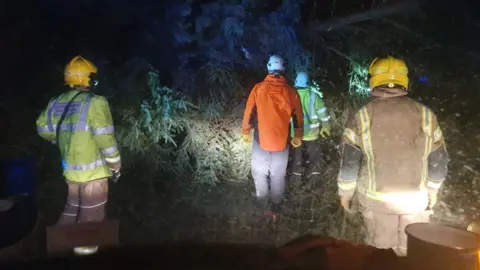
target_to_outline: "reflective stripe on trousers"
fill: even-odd
[[[57,224],[60,225],[65,225],[84,222],[90,222],[103,221],[105,217],[105,209],[108,198],[108,179],[106,178],[96,180],[85,183],[81,183],[67,182],[68,190],[67,201],[65,205],[64,210]]]
[[[261,148],[259,144],[254,140],[253,145],[251,161],[251,169],[256,191],[256,197],[260,200],[265,200],[269,198],[271,199],[272,203],[279,204],[283,198],[285,190],[285,184],[286,170],[288,161],[289,147],[287,146],[284,150],[276,152],[269,152]],[[268,180],[270,177],[270,185]],[[271,190],[269,192],[269,185]]]

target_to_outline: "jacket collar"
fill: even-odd
[[[287,82],[286,78],[282,75],[274,74],[270,74],[266,76],[264,80],[265,82],[274,83],[287,83]]]
[[[380,87],[376,87],[378,88],[374,88],[371,92],[371,94],[373,97],[382,98],[389,98],[393,97],[404,96],[408,94],[408,92],[406,89],[402,88],[396,88]]]

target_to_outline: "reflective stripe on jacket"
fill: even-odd
[[[326,106],[325,106],[320,93],[317,92],[310,88],[300,88],[296,90],[299,94],[302,105],[302,109],[304,118],[304,133],[303,140],[308,141],[319,139],[320,127],[330,128],[329,118],[330,119]],[[293,127],[291,132],[293,137]]]
[[[289,137],[290,119],[294,119],[295,136],[299,138],[303,138],[303,116],[301,104],[297,91],[291,86],[283,76],[277,75],[269,75],[261,82],[256,84],[249,95],[244,113],[242,125],[242,134],[249,135],[252,128],[255,128],[255,139],[263,149],[270,152],[281,151],[286,148]]]
[[[351,145],[361,150],[363,154],[362,161],[358,178],[350,179],[338,179],[339,192],[341,196],[351,197],[356,189],[359,193],[369,199],[377,201],[386,201],[396,193],[402,193],[436,191],[440,186],[444,179],[432,178],[428,173],[428,159],[430,154],[440,148],[445,148],[444,138],[434,113],[424,105],[402,96],[387,98],[377,98],[359,110],[348,122],[343,134],[343,142]]]
[[[68,180],[81,183],[111,176],[111,172],[106,163],[115,163],[120,161],[120,153],[114,135],[114,128],[111,114],[107,100],[103,97],[91,94],[86,92],[77,96],[71,104],[64,120],[60,127],[59,136],[60,143],[58,145],[63,161],[64,175]],[[57,125],[68,103],[78,92],[78,90],[71,90],[50,101],[46,109],[42,111],[36,122],[38,133],[42,138],[56,144],[56,131]]]

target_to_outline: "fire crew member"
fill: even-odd
[[[310,180],[312,176],[320,174],[321,151],[318,138],[321,136],[325,138],[330,135],[330,128],[328,111],[322,99],[322,95],[314,85],[310,85],[308,74],[305,72],[299,72],[296,77],[295,84],[294,86],[299,94],[301,100],[304,119],[304,133],[302,147],[294,148],[293,152],[292,169],[292,174],[294,181],[299,180],[304,180],[302,176],[306,176],[306,179]],[[303,168],[305,168],[305,174],[303,174]]]
[[[437,192],[447,173],[448,155],[441,129],[438,124],[436,115],[426,106],[406,97],[409,79],[407,66],[403,60],[389,56],[374,60],[369,69],[372,101],[360,109],[348,122],[343,134],[343,139],[341,147],[342,157],[338,183],[341,205],[348,210],[350,201],[356,190],[367,230],[366,243],[381,248],[394,248],[399,255],[406,255],[406,237],[404,230],[406,225],[416,222],[429,222],[429,216],[425,210],[433,207],[436,201]]]
[[[105,208],[108,196],[108,178],[112,176],[112,172],[118,173],[121,167],[120,155],[114,135],[114,127],[108,102],[104,97],[92,94],[89,89],[97,84],[95,77],[97,73],[97,68],[94,64],[78,55],[67,64],[64,73],[64,80],[69,89],[64,93],[52,99],[46,108],[39,116],[36,123],[39,135],[46,140],[56,144],[59,148],[63,163],[63,171],[68,187],[68,195],[64,210],[57,224],[62,225],[86,222],[102,221],[105,217]],[[99,247],[77,247],[74,252],[86,254],[95,252]]]
[[[296,90],[287,81],[283,74],[285,70],[285,61],[280,55],[272,55],[267,64],[268,74],[262,82],[256,84],[250,94],[247,102],[242,125],[243,140],[247,143],[252,142],[251,128],[254,128],[252,157],[251,158],[251,168],[256,190],[256,198],[265,206],[270,196],[272,205],[272,212],[266,211],[266,213],[272,213],[274,217],[278,217],[278,206],[283,198],[285,187],[285,180],[289,149],[288,145],[289,137],[290,120],[292,117],[295,128],[294,135],[290,142],[294,147],[298,147],[302,144],[303,130],[303,117],[300,99]],[[270,193],[268,178],[270,176]]]

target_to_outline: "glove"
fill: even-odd
[[[113,175],[109,178],[110,182],[112,182],[114,185],[117,181],[118,183],[119,177],[120,179],[121,174],[119,170],[118,171],[113,169],[111,169]]]
[[[294,137],[293,139],[292,137],[291,143],[294,148],[297,148],[301,146],[302,144],[302,140],[300,138]]]
[[[120,172],[121,166],[121,162],[116,162],[118,163],[113,163],[109,164],[110,169],[113,175],[109,178],[110,182],[112,182],[114,185],[119,179],[121,174]]]
[[[116,163],[108,163],[108,165],[110,169],[112,172],[116,171],[120,171],[121,169],[121,163],[120,161]]]
[[[351,212],[350,207],[350,201],[349,199],[344,197],[340,197],[340,203],[341,205],[345,210],[346,211],[350,213]]]
[[[330,128],[324,127],[322,127],[320,131],[320,135],[324,138],[326,138],[330,136],[331,135],[330,130]]]
[[[252,143],[252,136],[250,134],[244,135],[246,134],[242,134],[242,138],[244,142],[245,143],[247,144]]]

